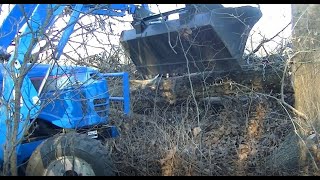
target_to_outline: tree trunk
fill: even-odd
[[[317,163],[319,160],[320,154],[316,144],[317,135],[320,127],[319,115],[320,109],[320,78],[319,69],[320,62],[319,58],[320,54],[319,47],[320,23],[318,19],[320,15],[320,5],[302,4],[298,4],[296,5],[292,5],[292,11],[294,31],[293,38],[294,51],[300,53],[294,59],[293,72],[295,103],[295,108],[299,111],[305,114],[308,118],[307,120],[297,118],[297,122],[299,125],[296,124],[297,132],[301,138],[297,138],[297,134],[293,133],[290,134],[280,148],[269,158],[274,160],[272,161],[269,160],[269,165],[271,165],[279,171],[287,170],[296,171],[298,168],[307,174],[314,173],[309,170],[317,169]],[[288,154],[292,157],[287,158]],[[316,138],[312,138],[314,134]]]

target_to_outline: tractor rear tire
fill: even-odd
[[[100,141],[91,138],[84,134],[80,134],[72,132],[65,134],[51,137],[46,140],[39,145],[33,153],[29,160],[26,170],[26,176],[88,176],[115,176],[114,167],[110,157],[107,153],[107,149],[102,145]]]

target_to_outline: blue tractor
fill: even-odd
[[[14,148],[17,153],[17,164],[23,168],[26,175],[115,175],[113,165],[104,146],[99,139],[107,137],[116,137],[118,133],[116,127],[108,125],[109,101],[123,101],[123,112],[128,115],[130,110],[129,85],[129,76],[127,72],[111,73],[101,73],[96,69],[88,67],[74,66],[60,66],[56,64],[35,64],[25,58],[35,38],[41,40],[41,36],[36,32],[43,28],[48,29],[66,8],[72,9],[69,22],[63,33],[55,52],[54,57],[58,60],[73,30],[75,23],[82,13],[87,13],[112,16],[124,16],[126,12],[133,14],[139,11],[135,9],[136,6],[128,4],[104,5],[99,6],[78,4],[73,5],[35,4],[27,4],[25,5],[15,5],[4,20],[0,28],[1,35],[0,40],[0,45],[2,49],[1,58],[8,60],[0,65],[1,99],[0,126],[0,165],[3,165],[5,159],[4,154],[4,146],[8,139],[7,132],[12,130],[10,126],[15,113],[14,108],[15,91],[13,75],[20,76],[28,70],[23,79],[21,88],[20,115],[17,137],[20,143]],[[123,77],[123,96],[117,97],[109,97],[107,81],[108,77]],[[14,55],[7,54],[6,51],[19,31],[27,23],[27,27],[21,33]]]
[[[109,126],[109,101],[123,101],[124,114],[129,114],[130,109],[129,84],[129,76],[127,72],[113,73],[101,73],[97,70],[89,67],[69,66],[60,66],[56,64],[34,64],[26,59],[34,42],[42,39],[41,33],[53,25],[58,16],[67,8],[71,10],[70,19],[55,50],[54,58],[58,60],[74,28],[75,23],[81,15],[86,13],[111,16],[123,16],[130,13],[133,18],[132,25],[134,29],[122,32],[120,42],[140,73],[146,77],[153,76],[159,74],[191,73],[201,71],[211,71],[214,66],[224,70],[235,68],[240,68],[238,62],[242,55],[250,30],[262,15],[259,9],[249,6],[234,8],[225,8],[221,5],[198,5],[190,4],[183,8],[159,14],[154,14],[149,10],[148,5],[118,4],[102,4],[98,5],[88,4],[63,5],[47,4],[26,4],[24,5],[15,5],[0,26],[0,46],[3,52],[0,58],[8,61],[1,65],[0,81],[2,85],[1,92],[0,131],[0,166],[5,161],[5,144],[9,139],[7,134],[13,130],[10,123],[14,119],[19,119],[16,138],[20,140],[15,149],[17,153],[17,165],[25,168],[25,175],[115,175],[113,164],[104,146],[99,139],[103,137],[115,137],[119,134],[115,126]],[[123,77],[123,97],[109,97],[107,77]],[[6,54],[6,50],[25,24],[25,28],[18,39],[14,55]],[[22,86],[17,89],[21,92],[21,101],[14,101],[17,96],[14,77],[23,77]],[[179,20],[168,20],[168,16],[175,13],[179,13]],[[11,111],[19,106],[19,112]]]

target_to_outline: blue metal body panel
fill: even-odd
[[[14,6],[10,12],[4,20],[0,27],[0,46],[6,49],[11,44],[19,29],[23,28],[22,27],[26,22],[26,18],[29,18],[36,7],[36,4],[27,4],[23,6],[15,5]],[[24,17],[22,10],[21,12],[21,8],[24,8],[25,13]]]
[[[70,36],[72,33],[75,25],[80,15],[81,9],[82,11],[83,5],[81,4],[77,4],[74,9],[73,13],[72,13],[69,21],[66,27],[67,27],[65,31],[64,31],[62,36],[58,44],[56,53],[55,58],[58,59],[59,59],[62,53],[64,48],[68,41]]]
[[[18,165],[20,165],[26,161],[31,156],[33,152],[45,139],[40,140],[36,141],[35,141],[28,143],[21,144],[17,149],[17,160]]]

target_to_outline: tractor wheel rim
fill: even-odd
[[[50,163],[45,171],[43,175],[46,176],[95,176],[95,174],[91,165],[84,160],[80,158],[72,156],[64,156],[58,158]]]

